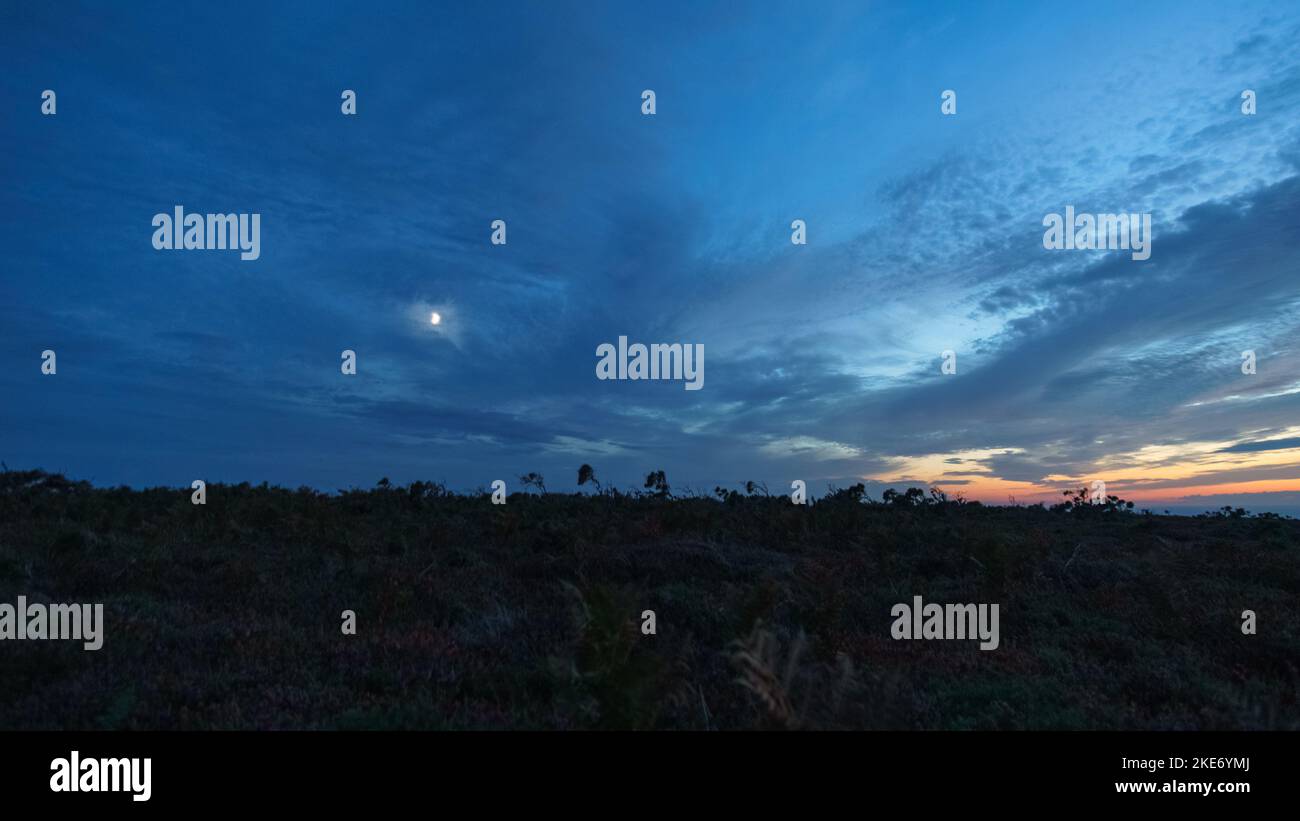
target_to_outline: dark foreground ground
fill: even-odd
[[[86,653],[79,642],[0,641],[0,728],[693,728],[1300,729],[1300,520],[1165,517],[1096,509],[997,508],[908,500],[871,504],[850,491],[803,508],[782,497],[692,498],[514,494],[503,507],[426,484],[329,495],[264,487],[210,485],[205,506],[191,505],[190,491],[97,489],[39,473],[0,473],[0,602],[103,602],[107,624],[103,650]],[[890,608],[917,595],[929,602],[999,603],[1001,647],[982,652],[974,641],[893,641]],[[357,635],[342,635],[340,613],[356,611]],[[641,634],[641,612],[656,611],[657,635]],[[1257,635],[1242,635],[1241,612],[1257,612]]]

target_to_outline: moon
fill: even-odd
[[[448,342],[458,349],[462,343],[462,335],[466,329],[464,312],[451,300],[445,298],[438,300],[421,299],[401,305],[401,326],[405,332],[416,338],[436,343]]]

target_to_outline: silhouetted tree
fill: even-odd
[[[668,497],[670,494],[670,488],[663,470],[658,470],[647,475],[644,485],[645,488],[652,491],[653,495],[660,497]]]
[[[530,472],[519,477],[519,481],[525,486],[532,486],[537,488],[541,494],[545,494],[546,490],[543,477],[540,473]]]
[[[578,473],[578,485],[581,486],[585,484],[589,481],[596,486],[598,493],[603,491],[601,484],[596,477],[593,468],[588,464],[584,464],[580,466]]]

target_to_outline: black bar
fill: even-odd
[[[254,806],[336,809],[346,806],[374,807],[400,801],[429,802],[448,810],[454,798],[481,807],[520,800],[564,807],[613,790],[609,810],[663,800],[670,809],[697,791],[734,803],[845,799],[867,807],[886,801],[929,807],[944,803],[976,808],[1111,806],[1183,806],[1194,801],[1214,811],[1229,811],[1250,800],[1286,801],[1294,797],[1296,735],[1289,733],[898,732],[836,733],[443,733],[379,732],[7,733],[0,758],[5,804],[93,810],[244,809]],[[129,792],[52,792],[51,761],[75,750],[81,759],[131,757],[151,759],[149,800],[135,802]],[[1118,784],[1154,783],[1157,790],[1172,782],[1230,785],[1239,792],[1120,794]],[[1125,760],[1165,763],[1154,770],[1122,765]]]

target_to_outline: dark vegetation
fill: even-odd
[[[191,505],[189,489],[101,489],[37,471],[0,473],[0,602],[103,602],[107,624],[103,650],[86,653],[76,641],[0,642],[0,728],[1043,728],[1296,729],[1300,654],[1300,522],[1228,511],[1201,518],[1154,516],[1113,497],[1094,503],[1082,492],[1053,507],[991,507],[913,488],[870,500],[862,485],[832,490],[810,507],[756,484],[681,498],[657,470],[633,493],[601,485],[586,464],[578,474],[579,494],[546,493],[540,475],[522,477],[530,489],[495,507],[486,495],[455,495],[434,482],[325,493],[244,484],[208,486],[206,506]],[[894,641],[890,607],[920,594],[928,602],[999,603],[1001,647],[985,653],[973,641]],[[340,635],[340,613],[356,611],[357,636]],[[1258,635],[1241,634],[1241,611],[1258,613]],[[656,610],[658,635],[642,635],[640,613]]]

